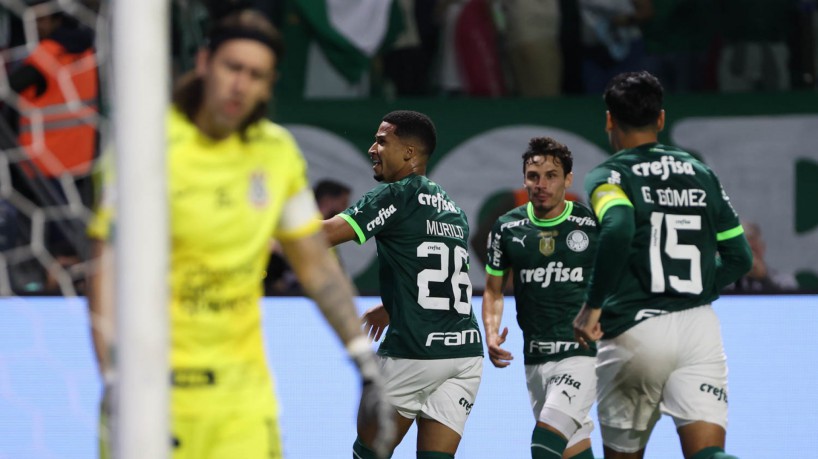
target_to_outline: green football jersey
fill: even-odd
[[[360,244],[375,236],[380,268],[379,277],[382,301],[390,317],[390,325],[377,353],[386,356],[415,359],[435,359],[483,356],[482,336],[471,306],[472,286],[468,275],[469,257],[467,246],[469,230],[466,216],[439,185],[424,176],[411,175],[399,181],[380,185],[367,193],[354,205],[340,214],[355,230]]]
[[[738,217],[715,174],[704,164],[688,153],[674,147],[653,143],[618,152],[586,175],[585,187],[600,222],[608,207],[619,204],[632,205],[635,215],[635,232],[628,257],[627,266],[613,290],[604,299],[601,323],[606,338],[613,338],[641,321],[661,314],[683,310],[710,303],[719,297],[716,282],[717,242],[739,236],[742,232]]]
[[[588,350],[582,349],[574,339],[572,321],[582,306],[597,247],[598,227],[593,212],[582,204],[567,201],[564,213],[552,219],[542,220],[534,215],[531,203],[516,208],[501,216],[494,225],[488,241],[488,262],[485,270],[491,275],[501,276],[512,270],[518,324],[524,333],[524,364],[537,364],[579,355],[596,356],[595,344]]]

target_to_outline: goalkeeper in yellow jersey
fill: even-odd
[[[264,118],[283,44],[276,30],[261,14],[247,10],[232,13],[219,21],[211,31],[206,47],[198,52],[195,71],[182,78],[174,93],[173,106],[167,117],[171,255],[170,259],[171,381],[172,442],[174,459],[282,458],[274,391],[263,348],[259,302],[271,237],[279,241],[306,293],[312,297],[347,349],[364,382],[360,415],[379,421],[379,450],[392,443],[391,409],[384,396],[378,369],[368,340],[364,337],[353,303],[353,290],[328,249],[315,201],[306,178],[306,164],[289,132]],[[90,309],[94,317],[93,338],[102,376],[112,378],[111,335],[105,332],[113,314],[105,296],[100,274],[91,278]],[[102,205],[88,231],[99,242],[95,244],[96,257],[108,257],[104,242],[111,230],[111,211]]]

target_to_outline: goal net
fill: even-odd
[[[102,384],[96,369],[90,335],[92,327],[113,342],[110,353],[115,363],[110,379],[112,390],[112,453],[115,458],[168,457],[166,270],[167,239],[164,145],[164,120],[170,83],[170,0],[0,0],[0,213],[0,307],[5,318],[0,323],[0,453],[0,457],[84,458],[97,456],[97,413]],[[95,257],[86,229],[100,195],[101,169],[111,169],[116,180],[104,196],[115,201],[115,229],[112,233],[113,264],[108,266]],[[115,320],[109,324],[87,314],[84,298],[87,276],[96,275],[108,283]],[[188,9],[193,0],[174,0],[175,8]]]

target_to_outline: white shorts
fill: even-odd
[[[631,328],[615,338],[599,341],[597,358],[598,394],[598,416],[604,443],[612,447],[617,440],[613,434],[614,429],[645,431],[638,443],[646,443],[650,432],[662,413],[672,416],[677,427],[695,421],[705,421],[727,427],[727,368],[718,319],[710,304],[686,310],[653,317]],[[622,450],[632,450],[635,445],[620,445]],[[610,433],[606,439],[606,428],[612,428]]]
[[[386,392],[399,414],[411,420],[420,415],[437,421],[447,426],[462,436],[465,424],[474,403],[482,377],[483,357],[474,357],[428,360],[418,360],[381,357],[381,366],[385,379]]]
[[[576,356],[557,361],[525,366],[527,386],[534,416],[537,421],[553,425],[545,415],[544,409],[547,408],[559,411],[572,418],[579,428],[569,439],[567,448],[586,438],[590,438],[590,434],[593,429],[593,420],[588,416],[596,397],[597,378],[595,372],[596,357]]]

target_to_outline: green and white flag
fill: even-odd
[[[372,59],[382,47],[390,43],[402,27],[402,15],[396,1],[390,0],[296,0],[287,15],[284,30],[288,48],[293,47],[304,57],[288,56],[288,63],[283,78],[288,80],[283,85],[288,96],[299,96],[307,98],[336,98],[369,96],[368,74]]]

